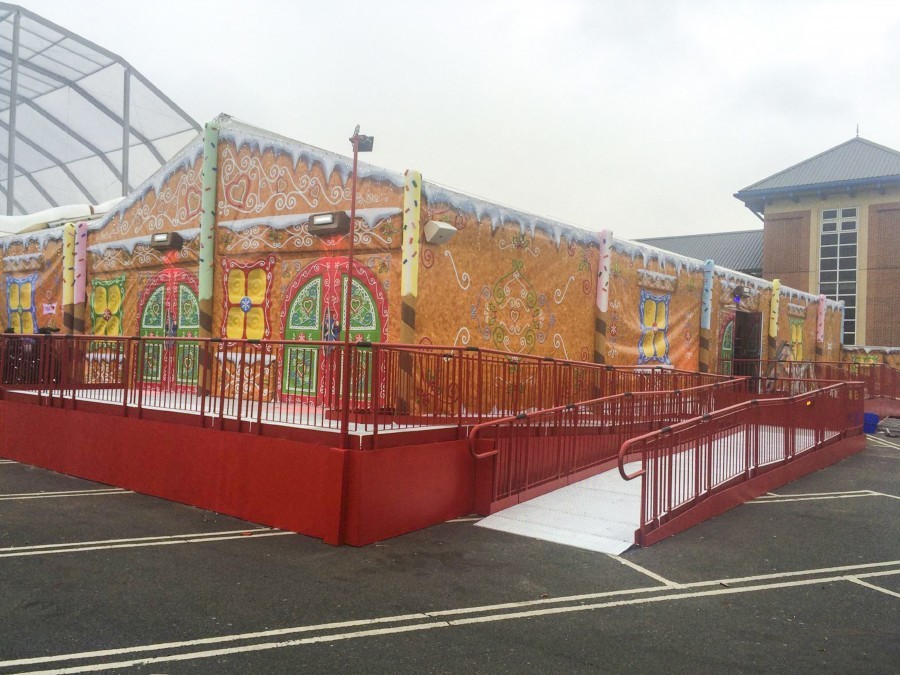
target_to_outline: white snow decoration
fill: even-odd
[[[624,239],[613,238],[612,249],[630,257],[633,262],[640,256],[642,260],[643,267],[647,267],[650,260],[656,260],[661,270],[665,270],[669,264],[679,276],[684,268],[692,272],[703,272],[704,261],[697,260],[692,258],[676,254],[644,244]]]
[[[900,348],[896,347],[874,346],[856,346],[850,345],[848,346],[844,346],[844,351],[853,352],[863,352],[867,354],[873,353],[896,354],[900,354]]]
[[[675,283],[677,280],[676,276],[670,275],[660,272],[649,270],[644,269],[639,271],[642,276],[651,278],[661,282],[666,282]]]
[[[122,218],[127,210],[136,203],[142,200],[152,190],[158,195],[162,190],[163,186],[177,171],[190,168],[202,154],[203,142],[202,132],[192,141],[174,158],[167,163],[129,194],[129,196],[121,200],[96,223],[91,226],[92,231],[100,230],[107,225],[109,221],[117,215]]]
[[[738,272],[724,267],[716,266],[714,270],[715,275],[723,279],[722,284],[724,288],[734,287],[740,285],[751,288],[757,291],[773,289],[772,282],[756,277]]]
[[[807,307],[807,305],[803,305],[792,303],[788,303],[788,312],[794,312],[798,314],[805,314]]]
[[[352,159],[307,144],[238,122],[232,119],[228,119],[220,126],[219,139],[233,144],[237,150],[246,145],[251,151],[262,153],[270,149],[274,154],[289,156],[295,169],[301,161],[310,167],[316,162],[321,166],[327,181],[336,170],[345,187],[352,170]],[[359,177],[386,182],[401,188],[406,184],[402,174],[358,161]]]
[[[562,222],[537,216],[485,201],[469,195],[451,190],[437,184],[423,181],[422,191],[423,197],[430,205],[445,204],[459,211],[473,214],[478,221],[489,220],[492,232],[496,231],[503,223],[518,225],[521,233],[530,232],[533,237],[538,229],[542,231],[559,246],[562,238],[574,243],[595,243],[599,245],[599,232],[588,231]]]
[[[308,222],[312,216],[322,211],[289,214],[278,216],[270,216],[246,219],[219,221],[217,226],[235,232],[243,231],[258,226],[267,226],[273,229],[282,230]],[[372,229],[383,220],[402,212],[400,207],[385,207],[383,208],[365,208],[356,210],[356,217],[363,220],[367,228]]]
[[[87,248],[88,252],[103,256],[107,250],[114,249],[120,249],[126,251],[132,256],[135,246],[142,244],[150,246],[152,235],[147,235],[132,238],[93,244]],[[192,240],[198,237],[200,233],[200,228],[191,228],[177,231],[184,241]]]
[[[2,244],[4,252],[8,250],[10,246],[17,243],[26,248],[30,242],[37,242],[42,250],[50,240],[61,240],[63,235],[63,227],[60,226],[49,229],[45,229],[27,233],[11,235],[2,238]]]
[[[3,261],[4,263],[8,262],[13,263],[21,262],[25,262],[42,258],[43,254],[41,253],[30,253],[32,254],[27,254],[11,256],[4,256]]]

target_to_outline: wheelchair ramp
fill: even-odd
[[[640,519],[640,503],[641,481],[624,481],[617,470],[613,469],[493,514],[479,521],[477,526],[594,551],[618,555],[633,546]],[[640,467],[636,462],[625,466],[630,473]]]

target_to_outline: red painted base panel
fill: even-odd
[[[406,533],[473,512],[475,496],[474,463],[465,441],[447,441],[364,451],[347,451],[323,445],[180,424],[43,406],[6,400],[0,402],[0,455],[16,461],[183,503],[251,521],[324,539],[327,543],[361,545]]]

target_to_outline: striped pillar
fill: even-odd
[[[421,194],[422,178],[419,171],[409,170],[405,174],[406,178],[404,190],[403,217],[403,236],[401,249],[402,257],[401,282],[401,329],[400,342],[407,344],[416,344],[416,305],[418,289],[419,253],[421,245],[420,227],[421,223]]]
[[[218,170],[218,151],[219,129],[215,121],[205,124],[202,158],[200,232],[198,271],[199,338],[213,338],[212,322],[214,287],[214,276]],[[211,370],[211,348],[200,347],[198,358],[198,381],[201,391],[207,388],[207,375]]]
[[[76,235],[77,229],[75,223],[66,223],[63,227],[63,272],[62,276],[63,284],[62,290],[63,318],[63,333],[71,335],[74,331],[74,299]]]
[[[607,327],[604,315],[608,309],[611,272],[611,260],[613,235],[610,230],[605,229],[600,231],[600,245],[598,269],[597,292],[595,311],[594,344],[594,350],[593,359],[595,363],[605,363],[605,357],[607,345],[606,334]]]
[[[816,361],[823,360],[824,354],[825,330],[826,304],[827,299],[825,295],[819,295],[817,305],[816,349],[815,349]]]
[[[704,372],[710,372],[712,365],[712,352],[711,348],[712,334],[711,328],[712,320],[712,313],[714,274],[715,262],[711,259],[707,259],[704,264],[704,278],[701,302],[701,311],[699,341],[699,371]]]
[[[87,273],[88,222],[81,222],[76,225],[75,240],[73,297],[74,305],[73,329],[75,334],[83,334],[85,330],[85,318],[87,295],[86,291]]]
[[[778,359],[778,348],[777,344],[780,303],[780,279],[775,279],[772,283],[772,296],[770,306],[770,310],[768,330],[768,359],[773,361]]]
[[[217,148],[219,132],[217,123],[211,122],[205,125],[202,163],[201,186],[202,191],[201,200],[199,257],[198,267],[199,337],[206,338],[212,337],[212,308],[214,284],[215,241],[217,189],[218,153]]]
[[[422,179],[420,171],[407,170],[405,174],[401,255],[402,259],[401,276],[401,301],[400,342],[406,344],[416,344],[416,312],[418,288],[419,256],[421,245],[421,207]],[[399,403],[402,412],[410,411],[409,396],[414,390],[413,360],[407,352],[401,352],[399,362],[401,377]]]

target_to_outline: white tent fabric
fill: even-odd
[[[17,5],[0,3],[0,215],[26,214],[71,204],[96,204],[128,194],[194,138],[199,130],[199,125],[121,57]]]

